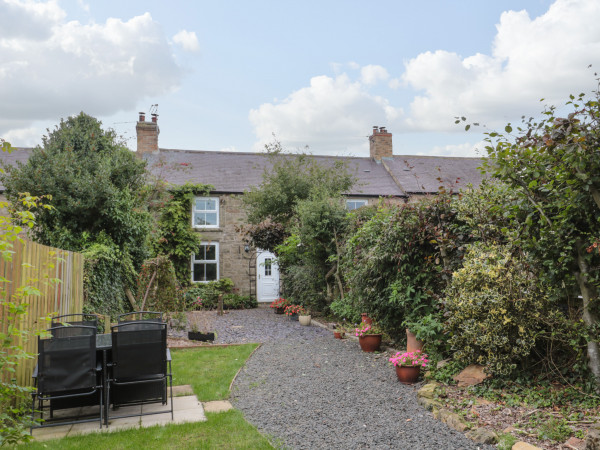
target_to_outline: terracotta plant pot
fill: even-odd
[[[297,317],[301,325],[305,326],[309,326],[311,323],[311,315],[301,315]]]
[[[359,344],[361,348],[364,352],[372,352],[379,351],[381,344],[382,338],[382,334],[367,334],[359,337]]]
[[[275,309],[275,314],[284,314],[284,312],[285,308],[283,307],[278,307],[273,309]]]
[[[399,381],[405,384],[411,384],[415,383],[418,379],[420,372],[420,366],[404,366],[399,365],[395,366],[397,377]]]
[[[362,323],[366,323],[366,324],[370,325],[372,324],[372,320],[368,315],[367,313],[361,313],[361,319]]]
[[[413,352],[418,350],[422,350],[424,344],[416,339],[416,335],[414,334],[407,328],[406,330],[407,340],[407,352]]]
[[[205,342],[210,341],[214,341],[215,337],[215,333],[206,333],[190,331],[188,333],[188,339],[190,340],[203,341]]]
[[[344,332],[340,332],[334,331],[334,338],[337,339],[343,339],[345,337],[345,333]]]

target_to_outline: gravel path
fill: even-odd
[[[296,449],[460,449],[495,448],[474,443],[462,434],[433,419],[432,415],[417,404],[415,387],[398,383],[394,370],[387,361],[387,355],[368,354],[361,351],[356,340],[334,340],[331,332],[315,326],[303,327],[267,309],[260,308],[256,310],[231,312],[215,321],[220,342],[264,342],[263,346],[251,357],[238,376],[233,388],[232,397],[235,407],[243,412],[247,420],[285,447]]]

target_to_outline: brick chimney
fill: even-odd
[[[370,150],[370,157],[380,162],[383,157],[392,157],[393,153],[392,140],[392,134],[387,131],[385,127],[381,127],[373,126],[373,131],[371,136],[369,136]]]
[[[158,142],[158,136],[160,131],[157,122],[158,114],[152,114],[152,122],[145,122],[145,112],[139,112],[139,120],[136,125],[137,143],[137,156],[141,158],[144,153],[159,153]]]

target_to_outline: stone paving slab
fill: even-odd
[[[156,411],[164,409],[166,413],[145,416],[109,419],[109,426],[100,428],[99,421],[70,425],[64,425],[33,430],[33,437],[38,441],[53,439],[59,439],[67,436],[80,435],[95,432],[112,432],[127,429],[154,426],[158,425],[162,426],[174,423],[194,422],[207,421],[203,407],[194,394],[190,396],[178,397],[173,397],[174,419],[171,419],[170,402],[166,405],[156,404],[139,405],[123,407],[112,413],[116,415],[133,414],[143,411]],[[74,410],[63,410],[71,413],[81,411],[81,407]]]
[[[225,412],[233,409],[232,404],[228,401],[212,401],[208,402],[204,402],[203,405],[204,411],[208,413],[216,413]]]

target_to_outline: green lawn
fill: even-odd
[[[229,386],[234,376],[250,355],[256,348],[258,344],[244,344],[244,345],[224,347],[206,347],[171,350],[173,362],[173,385],[180,385],[190,384],[200,401],[224,400],[229,398]]]
[[[269,441],[244,419],[242,414],[237,409],[222,413],[207,413],[207,422],[168,425],[110,433],[96,433],[54,440],[30,443],[18,447],[30,449],[94,449],[98,448],[115,449],[160,449],[164,448],[201,449],[273,449]],[[229,386],[234,376],[258,344],[246,344],[237,346],[223,347],[207,347],[172,350],[174,385],[191,384],[200,401],[223,400],[229,398]]]

